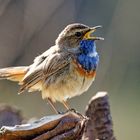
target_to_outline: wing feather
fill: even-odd
[[[37,84],[38,83],[40,83],[47,79],[49,77],[61,70],[67,65],[70,63],[71,59],[71,58],[70,54],[62,52],[60,53],[55,52],[57,53],[50,54],[47,56],[43,56],[42,54],[42,56],[44,60],[43,59],[43,62],[41,58],[41,62],[39,62],[35,61],[30,67],[29,71],[28,72],[25,76],[22,82],[21,83],[21,87],[19,93],[21,93],[26,90],[30,90],[31,87],[33,90],[33,86]],[[35,64],[39,63],[38,64],[38,65]],[[40,87],[39,88],[40,90]]]

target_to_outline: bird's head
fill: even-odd
[[[92,36],[94,35],[92,33],[96,31],[96,29],[101,28],[101,26],[90,27],[83,24],[77,23],[73,23],[75,24],[71,24],[65,27],[65,29],[61,32],[56,40],[56,44],[63,47],[70,48],[74,48],[78,47],[81,41],[84,40],[103,40],[103,38],[101,37]]]

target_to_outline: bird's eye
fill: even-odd
[[[78,37],[81,37],[82,35],[82,33],[81,32],[77,32],[74,34]]]

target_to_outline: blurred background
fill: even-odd
[[[140,16],[139,12],[140,0],[89,0],[70,0],[72,1],[61,0],[0,0],[0,68],[9,66],[30,65],[35,57],[40,54],[53,45],[60,31],[68,24],[78,22],[86,24],[90,26],[99,25],[103,25],[103,28],[97,34],[105,38],[105,41],[97,43],[97,48],[100,55],[100,63],[99,65],[96,79],[94,83],[86,93],[81,96],[73,98],[68,103],[74,108],[83,113],[86,105],[92,96],[99,91],[107,91],[109,94],[111,106],[111,110],[114,123],[115,134],[118,140],[127,140],[140,139],[140,98],[140,37]],[[54,113],[46,101],[41,99],[41,95],[37,93],[30,94],[26,93],[19,96],[17,93],[19,88],[17,84],[9,81],[4,80],[0,82],[0,103],[17,106],[23,113],[26,118],[30,118],[35,117],[39,118],[45,115],[53,114]],[[57,103],[58,110],[64,110],[61,104]]]

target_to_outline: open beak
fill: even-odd
[[[104,40],[104,38],[100,37],[92,36],[91,34],[97,30],[98,28],[102,28],[102,26],[98,25],[100,26],[91,27],[88,32],[86,32],[83,38],[83,39],[96,40]]]

